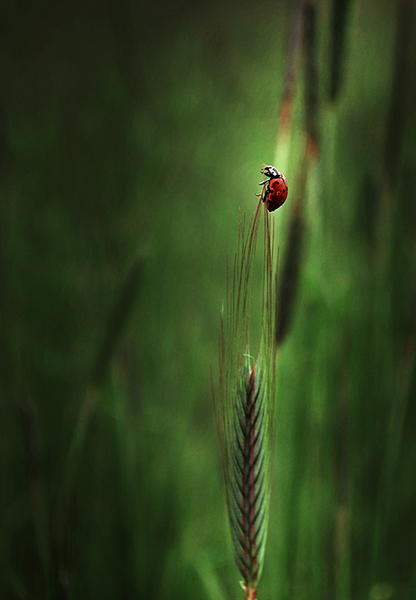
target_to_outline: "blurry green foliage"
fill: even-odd
[[[291,198],[296,195],[303,141],[303,61],[296,65],[297,88],[289,147],[275,136],[296,2],[195,3],[50,2],[8,3],[1,9],[0,77],[0,421],[1,506],[0,515],[0,595],[1,599],[236,598],[241,596],[229,541],[209,379],[209,363],[216,365],[220,307],[225,294],[225,256],[235,253],[239,211],[254,211],[260,160],[277,165],[287,176],[290,191],[287,203],[275,213],[277,244],[284,265]],[[320,157],[309,173],[304,203],[306,230],[296,309],[278,364],[276,474],[264,573],[259,592],[261,598],[411,600],[416,597],[415,289],[416,273],[416,226],[415,3],[362,0],[347,3],[327,0],[316,4],[317,82],[317,129],[320,135]]]

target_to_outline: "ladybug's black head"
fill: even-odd
[[[269,165],[271,166],[265,166],[265,167],[261,169],[261,173],[271,179],[277,178],[281,176],[280,172],[273,166]]]

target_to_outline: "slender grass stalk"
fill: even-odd
[[[396,3],[397,19],[397,28],[396,32],[394,66],[391,87],[391,92],[384,151],[384,167],[389,179],[389,187],[394,188],[397,181],[397,175],[400,170],[401,150],[406,132],[405,124],[412,106],[411,96],[415,89],[414,62],[414,28],[416,13],[415,3],[411,0],[400,0]]]
[[[298,0],[294,14],[290,40],[290,46],[288,52],[288,57],[285,74],[283,91],[281,101],[279,128],[281,135],[288,137],[292,120],[293,108],[293,100],[295,96],[295,91],[301,51],[302,45],[302,36],[304,24],[303,0]]]
[[[84,447],[89,425],[96,408],[99,395],[99,390],[104,380],[131,312],[140,285],[143,269],[143,260],[140,256],[133,264],[126,278],[121,287],[120,292],[108,320],[106,331],[101,345],[98,350],[96,359],[78,416],[65,461],[62,478],[57,500],[56,519],[58,526],[57,537],[61,543],[75,491],[75,482]]]
[[[243,578],[242,584],[246,600],[255,600],[257,593],[257,587],[263,566],[267,530],[270,487],[270,461],[272,455],[275,366],[274,324],[275,312],[274,307],[276,278],[273,274],[273,248],[268,211],[260,200],[248,230],[246,238],[244,223],[240,223],[238,251],[234,261],[231,285],[227,285],[227,300],[225,316],[221,321],[220,356],[220,390],[219,399],[214,399],[216,420],[221,450],[226,488],[228,514],[236,563]],[[264,255],[262,329],[258,359],[252,364],[249,347],[250,312],[252,295],[253,262],[255,255],[259,220],[262,207],[264,214]]]
[[[279,349],[287,338],[292,326],[294,317],[300,277],[303,261],[303,251],[306,226],[303,204],[306,193],[306,188],[309,170],[315,156],[309,152],[309,144],[304,151],[302,160],[298,168],[297,187],[291,199],[291,204],[287,237],[285,244],[286,248],[283,257],[283,267],[281,268],[277,293],[275,327],[275,340],[276,348]]]
[[[318,78],[317,55],[317,21],[316,8],[312,2],[306,2],[304,8],[304,39],[305,83],[305,126],[307,137],[307,145],[309,154],[316,156],[319,151],[319,139],[317,126],[318,108]]]
[[[333,0],[331,7],[331,41],[330,64],[330,78],[329,95],[332,102],[336,102],[342,87],[343,72],[345,67],[345,41],[348,19],[348,13],[350,6],[350,0]]]
[[[17,403],[20,420],[22,442],[24,453],[26,473],[32,509],[37,548],[38,553],[43,572],[45,600],[51,597],[51,547],[50,512],[48,508],[43,465],[41,458],[40,442],[35,420],[35,415],[30,397],[26,397]]]
[[[279,348],[286,338],[291,327],[299,284],[300,270],[302,255],[302,249],[304,234],[304,218],[299,204],[294,206],[290,219],[287,243],[287,249],[282,276],[279,284],[276,320],[276,344]]]

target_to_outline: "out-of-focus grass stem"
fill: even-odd
[[[32,507],[38,554],[43,570],[45,589],[45,598],[50,598],[51,589],[51,526],[49,513],[47,503],[41,459],[41,454],[33,407],[28,397],[17,402],[19,412],[23,447],[27,479]]]
[[[295,10],[294,15],[285,74],[284,85],[281,102],[279,125],[279,133],[287,138],[289,134],[293,110],[292,106],[295,93],[295,87],[302,46],[302,37],[304,16],[303,5],[303,0],[298,0]]]
[[[409,112],[416,82],[414,58],[415,48],[415,25],[416,5],[414,0],[397,0],[397,22],[394,63],[391,91],[390,104],[388,115],[387,129],[385,141],[384,162],[384,170],[388,175],[389,187],[394,188],[399,170],[403,144]]]
[[[133,306],[143,271],[143,261],[140,256],[133,264],[126,278],[121,287],[119,296],[110,315],[102,344],[97,353],[97,357],[93,367],[90,382],[87,387],[82,405],[77,420],[65,463],[57,501],[57,520],[59,531],[63,532],[65,525],[69,507],[71,503],[76,475],[84,446],[86,434],[90,420],[95,410],[100,386],[103,382],[108,369]]]
[[[313,156],[317,155],[319,151],[319,141],[317,127],[318,99],[318,78],[317,55],[317,25],[316,6],[311,2],[306,2],[304,8],[304,44],[305,78],[305,117],[307,140],[308,152]]]
[[[332,0],[331,7],[331,41],[330,64],[330,78],[329,95],[332,102],[336,101],[340,93],[342,86],[342,80],[344,64],[346,28],[348,15],[348,11],[350,0]]]

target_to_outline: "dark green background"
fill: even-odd
[[[304,134],[304,81],[302,60],[296,70],[297,90],[289,145],[278,133],[278,118],[296,4],[290,1],[221,3],[44,2],[10,2],[1,8],[0,77],[0,462],[0,598],[5,599],[223,599],[243,597],[229,539],[209,376],[211,362],[216,376],[219,314],[225,294],[225,259],[236,251],[239,211],[254,212],[261,160],[285,172],[290,190],[287,203],[272,216],[283,266],[292,198],[296,198]],[[416,213],[415,26],[413,1],[361,0],[346,2],[317,2],[318,127],[322,155],[310,170],[304,203],[306,228],[293,324],[279,357],[276,408],[276,455],[270,529],[259,599],[415,600],[416,594],[416,480],[415,405]]]

